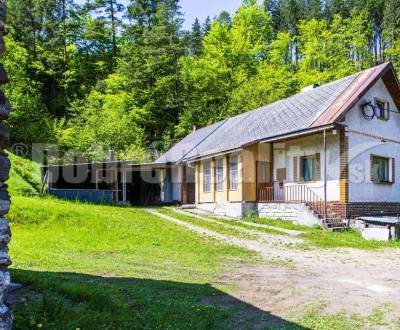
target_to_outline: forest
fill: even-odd
[[[396,70],[400,71],[400,0],[244,0],[234,15],[223,11],[215,17],[208,18],[203,22],[196,20],[189,31],[182,28],[183,18],[178,0],[131,0],[126,7],[117,0],[87,0],[83,6],[72,0],[9,0],[7,50],[4,62],[11,82],[4,89],[14,108],[9,123],[12,133],[12,141],[29,145],[33,143],[52,143],[65,152],[75,150],[92,160],[104,159],[109,149],[114,150],[118,159],[145,160],[149,148],[164,150],[193,130],[294,94],[310,84],[328,82],[388,60],[394,61]]]

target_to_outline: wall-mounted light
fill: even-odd
[[[333,127],[332,132],[333,135],[337,135],[337,130],[338,129],[334,128]]]

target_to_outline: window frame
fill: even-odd
[[[238,167],[239,159],[238,155],[233,155],[229,156],[229,190],[234,191],[238,190],[239,186],[238,179],[239,174],[238,171]]]
[[[377,119],[386,121],[389,120],[390,116],[389,117],[390,112],[389,107],[389,103],[379,98],[375,98],[375,114],[377,118]],[[380,110],[380,114],[378,115],[376,114],[378,108]],[[383,108],[378,107],[379,103]]]
[[[208,161],[203,163],[203,192],[206,193],[210,193],[211,191],[211,175],[212,177],[211,168],[211,161]]]
[[[223,158],[219,158],[215,160],[216,176],[216,191],[219,192],[223,192],[224,190],[224,162]]]
[[[310,182],[317,181],[318,177],[318,170],[317,165],[318,167],[317,155],[315,154],[316,155],[301,156],[300,159],[300,175],[301,181],[306,182]],[[314,167],[315,166],[313,170],[314,170],[312,174],[313,175],[308,178],[305,178],[304,176],[305,172],[303,166],[305,160],[308,164],[311,160]],[[310,164],[306,167],[310,168]]]
[[[390,184],[394,183],[393,179],[393,173],[392,175],[392,179],[390,172],[392,166],[392,172],[393,170],[393,158],[377,155],[371,154],[371,176],[370,180],[374,183],[383,184]],[[387,175],[387,179],[383,178],[383,179],[380,178],[379,169],[379,167],[381,163],[378,161],[384,161],[386,169],[384,171]],[[375,169],[374,164],[375,166],[376,162],[378,162],[378,171],[379,172],[375,173]]]

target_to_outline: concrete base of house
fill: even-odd
[[[278,203],[258,203],[258,217],[288,220],[300,225],[311,226],[320,226],[320,220],[314,213],[306,204],[302,203]]]
[[[197,208],[214,214],[217,215],[226,216],[235,218],[239,218],[244,217],[243,209],[243,202],[234,202],[218,201],[220,202],[207,203],[203,203],[197,204]]]
[[[197,208],[217,215],[226,216],[236,218],[241,218],[247,216],[256,216],[266,218],[271,218],[291,221],[297,224],[308,226],[316,226],[320,225],[320,220],[306,204],[278,203],[268,203],[246,202],[232,202],[220,201],[222,202],[208,203],[203,203],[197,204]]]

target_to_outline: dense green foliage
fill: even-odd
[[[208,19],[202,24],[196,19],[190,32],[182,29],[183,16],[180,11],[179,0],[131,0],[125,9],[117,0],[89,0],[82,7],[73,0],[9,0],[10,34],[7,41],[9,49],[5,61],[12,83],[6,88],[14,107],[11,121],[14,142],[50,142],[58,144],[64,150],[78,150],[93,159],[103,158],[109,148],[114,149],[119,158],[143,159],[145,150],[151,145],[164,149],[193,129],[258,107],[295,93],[303,87],[316,82],[323,83],[369,67],[378,62],[392,59],[399,70],[400,46],[400,4],[398,0],[312,0],[266,0],[262,3],[252,0],[245,0],[234,15],[223,12],[212,20]]]

